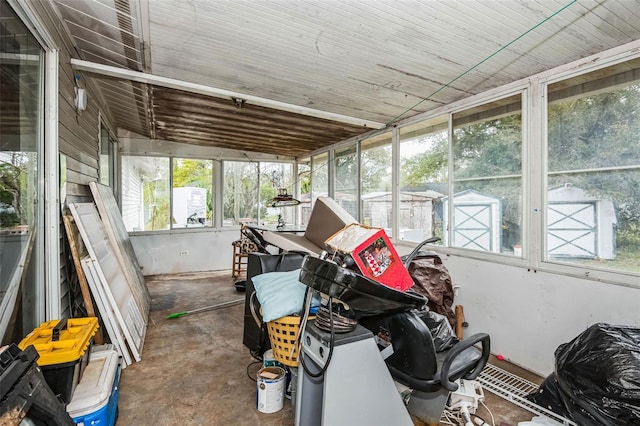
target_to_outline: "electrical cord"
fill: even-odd
[[[478,426],[489,426],[489,422],[488,424],[485,419],[480,416],[479,416],[476,414],[471,414],[471,416],[473,419],[474,424]]]
[[[491,411],[484,402],[485,401],[480,400],[480,402],[485,409],[486,409],[489,414],[491,418],[492,426],[495,426],[495,419]]]
[[[314,378],[319,378],[323,376],[327,370],[329,366],[332,356],[334,347],[335,339],[335,335],[333,323],[332,299],[329,295],[328,302],[329,315],[330,329],[330,341],[329,352],[325,363],[318,373],[312,373],[305,364],[304,359],[301,352],[299,358],[299,362],[302,366],[304,371],[309,377]],[[301,339],[301,332],[298,339]]]

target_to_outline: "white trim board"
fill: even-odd
[[[117,321],[114,321],[114,317],[113,310],[105,304],[105,300],[100,296],[101,292],[99,281],[92,259],[87,254],[81,261],[84,272],[91,291],[94,295],[94,298],[103,323],[106,329],[111,341],[116,347],[123,358],[123,369],[132,364],[132,359],[129,351],[125,343],[125,337]]]

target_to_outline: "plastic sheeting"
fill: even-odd
[[[456,318],[452,307],[454,299],[454,293],[452,281],[449,273],[439,256],[435,255],[427,256],[419,256],[410,261],[408,265],[408,271],[414,281],[414,286],[410,289],[427,297],[429,301],[428,304],[429,309],[435,312],[446,316],[449,321],[450,325],[454,326]]]

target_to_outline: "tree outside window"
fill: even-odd
[[[624,69],[618,66],[565,80],[548,86],[548,126],[547,181],[546,256],[548,260],[619,270],[640,272],[640,144],[638,140],[640,133],[640,81],[634,79],[640,69],[640,59],[625,63]]]

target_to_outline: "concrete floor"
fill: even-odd
[[[175,319],[164,319],[168,314],[195,309],[244,298],[244,293],[236,293],[230,271],[148,277],[146,282],[152,297],[150,318],[141,361],[126,368],[121,375],[118,426],[138,425],[293,425],[294,421],[290,400],[285,400],[283,411],[271,414],[260,413],[256,408],[256,390],[255,375],[260,367],[242,344],[243,304],[221,309],[191,314]],[[496,396],[485,391],[487,405],[495,416],[495,426],[517,425],[519,421],[530,420],[533,415]],[[497,365],[506,370],[516,372],[520,370],[503,362]],[[490,415],[482,408],[477,413],[490,422]],[[539,384],[541,378],[528,374],[524,377]],[[415,425],[423,424],[416,420]]]

